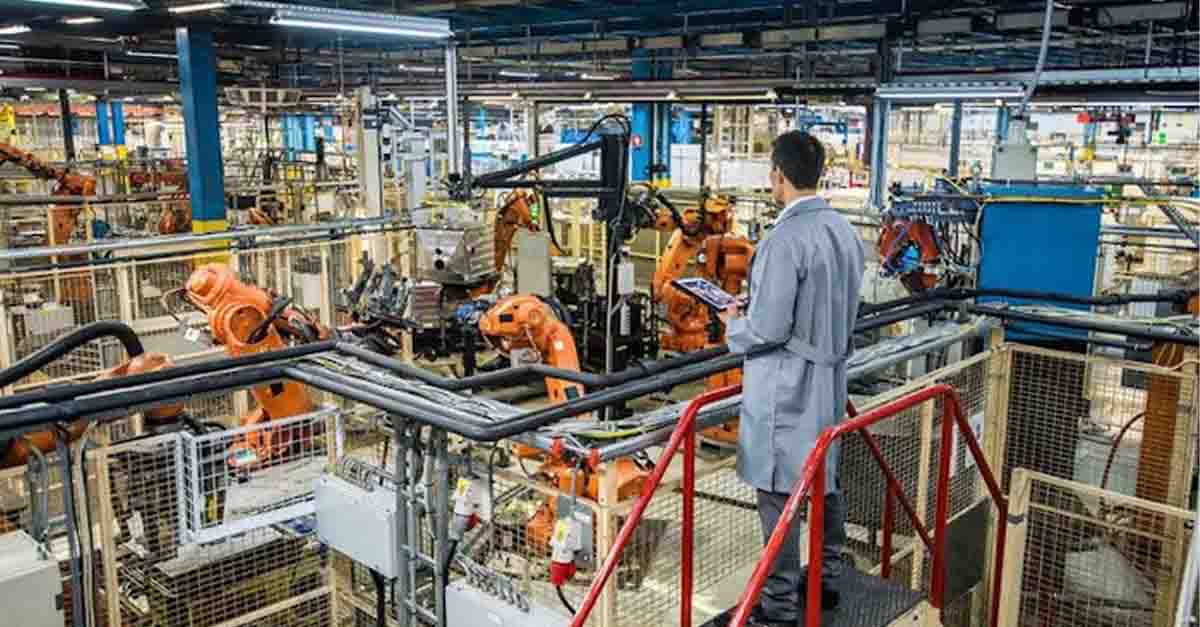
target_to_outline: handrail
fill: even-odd
[[[949,511],[950,443],[957,424],[995,503],[1001,520],[1007,517],[1008,504],[962,411],[957,393],[952,386],[941,382],[870,410],[826,430],[822,433],[803,467],[801,476],[786,503],[762,556],[756,566],[729,623],[730,627],[742,627],[746,622],[805,497],[814,494],[809,511],[809,520],[823,521],[825,502],[825,466],[828,449],[835,440],[850,432],[861,433],[888,480],[884,516],[884,552],[881,573],[890,570],[890,558],[893,491],[900,497],[926,545],[932,545],[933,558],[930,603],[940,611],[944,609],[946,532]],[[939,452],[938,483],[934,537],[930,542],[923,527],[912,511],[867,428],[897,414],[935,398],[942,398],[944,411],[941,429],[942,445]],[[817,627],[821,620],[821,581],[823,529],[819,523],[809,527],[809,552],[805,625]],[[999,613],[999,586],[1001,581],[1006,530],[1002,524],[997,526],[990,626],[997,627]]]
[[[571,623],[571,627],[582,627],[587,620],[608,580],[614,571],[625,547],[631,539],[676,452],[682,443],[685,448],[683,463],[683,510],[681,558],[680,625],[691,625],[692,569],[694,533],[695,435],[695,423],[700,410],[705,406],[741,393],[741,385],[735,385],[705,392],[689,403],[672,433],[651,474],[645,482],[639,497],[627,518]]]

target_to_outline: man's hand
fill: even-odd
[[[732,305],[718,312],[718,317],[724,325],[728,326],[730,320],[737,316],[739,312],[739,309],[737,305]]]

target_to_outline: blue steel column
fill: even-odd
[[[188,164],[188,172],[193,232],[202,233],[226,230],[227,226],[217,100],[215,59],[212,32],[179,27],[175,32],[179,66],[180,88],[183,104]]]
[[[887,124],[890,111],[890,101],[877,98],[873,101],[871,127],[870,195],[869,199],[872,207],[883,208],[886,191],[887,173],[886,161],[887,151]]]
[[[659,175],[669,183],[670,175],[671,115],[672,104],[668,103],[657,103],[654,108],[655,116],[656,148],[655,163],[666,168],[665,174]],[[661,61],[654,66],[655,73],[654,78],[662,80],[673,78],[673,67],[669,61]]]
[[[123,102],[116,101],[110,103],[112,126],[113,133],[112,142],[115,146],[118,159],[124,159],[127,155],[125,125],[125,118],[123,110]]]
[[[995,129],[996,139],[996,143],[1001,143],[1007,138],[1008,132],[1010,113],[1007,106],[1001,105],[997,110],[996,125]]]
[[[111,138],[109,120],[109,110],[107,101],[100,99],[96,99],[95,104],[98,144],[102,146],[106,146],[111,144]]]
[[[646,103],[635,103],[632,108],[632,132],[634,136],[640,139],[641,145],[631,148],[630,177],[632,181],[645,181],[650,179],[648,168],[652,160],[651,147],[653,143],[652,139],[654,108],[652,104]],[[647,52],[635,50],[635,55],[632,65],[632,79],[637,80],[654,79],[654,60],[647,57]]]
[[[962,100],[955,100],[951,123],[950,136],[950,141],[949,162],[947,171],[950,178],[954,178],[958,176],[961,140],[961,132],[963,112]]]

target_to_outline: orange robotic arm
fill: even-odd
[[[746,241],[739,238],[720,237],[731,231],[733,222],[732,201],[724,197],[714,196],[705,199],[702,206],[687,209],[677,218],[673,212],[662,209],[657,212],[655,228],[661,231],[674,231],[653,275],[652,282],[652,297],[665,305],[669,327],[659,339],[663,349],[684,352],[703,349],[707,342],[706,328],[709,321],[708,310],[691,297],[673,286],[671,282],[683,276],[690,261],[702,251],[706,252],[706,266],[712,264],[713,272],[705,272],[706,277],[721,283],[728,291],[739,292],[741,280],[745,275],[744,268],[734,287],[729,286],[717,269],[723,269],[725,263],[709,252],[721,254],[721,241]],[[715,245],[707,244],[715,236]]]
[[[26,464],[31,451],[30,446],[35,447],[43,453],[49,453],[55,449],[58,437],[53,429],[29,432],[22,438],[13,439],[0,459],[0,469],[9,468]],[[100,374],[95,380],[100,380],[149,373],[173,367],[175,363],[166,355],[161,353],[147,352],[131,358],[119,365]],[[145,411],[142,416],[148,425],[160,425],[177,420],[184,411],[183,404],[174,404]],[[78,439],[85,431],[87,423],[81,420],[70,424],[65,429],[67,438],[71,441]]]
[[[222,264],[206,264],[194,272],[186,283],[187,298],[207,314],[209,326],[215,342],[222,345],[232,357],[280,349],[287,346],[282,333],[290,333],[296,329],[315,328],[306,334],[318,337],[328,337],[329,331],[295,309],[289,308],[277,312],[277,305],[266,291],[238,280],[231,269]],[[308,413],[315,409],[304,386],[292,380],[253,388],[252,394],[259,406],[253,413],[242,417],[241,424],[246,426]],[[289,432],[265,430],[248,433],[235,447],[234,460],[251,459],[261,462],[284,454],[291,439]]]
[[[534,222],[530,203],[534,200],[531,193],[523,190],[515,190],[506,196],[504,204],[497,210],[494,239],[495,253],[495,268],[498,273],[503,270],[514,239],[517,231],[522,227],[531,231],[540,231],[540,226]]]
[[[68,195],[89,196],[95,193],[96,181],[93,177],[73,174],[68,169],[54,167],[45,163],[32,154],[6,143],[0,143],[0,164],[11,163],[21,166],[39,178],[57,181],[54,195]],[[81,206],[56,206],[51,209],[51,223],[50,244],[55,245],[66,244],[77,225],[78,217],[81,210]]]
[[[914,246],[918,249],[920,265],[925,266],[937,265],[941,257],[941,249],[932,226],[922,221],[914,221],[893,219],[885,222],[879,236],[876,247],[883,268],[886,272],[898,274],[903,285],[912,293],[928,290],[936,286],[938,278],[921,267],[911,268],[903,257],[909,246]]]
[[[479,323],[480,330],[486,336],[499,339],[505,351],[515,348],[533,348],[539,353],[546,364],[560,369],[579,370],[580,365],[574,339],[568,326],[556,318],[551,308],[534,295],[514,295],[501,300],[484,314]],[[546,384],[550,399],[556,403],[581,397],[585,391],[582,385],[558,379],[546,378]]]
[[[514,190],[505,197],[504,205],[497,209],[494,228],[494,266],[497,276],[470,290],[469,294],[471,298],[477,298],[492,293],[500,280],[499,276],[504,269],[517,231],[522,228],[537,232],[541,228],[534,219],[531,204],[534,200],[532,193],[522,190]]]

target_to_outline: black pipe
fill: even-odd
[[[533,430],[560,420],[702,379],[710,375],[740,367],[744,355],[728,353],[724,346],[684,355],[648,366],[613,373],[609,378],[629,383],[550,407],[487,423],[484,418],[458,413],[452,419],[444,406],[424,403],[418,408],[411,396],[395,396],[401,392],[389,390],[386,396],[374,390],[380,386],[359,380],[343,383],[321,375],[290,373],[300,382],[479,441],[495,441]],[[0,430],[31,428],[51,422],[76,419],[145,405],[164,404],[196,395],[253,386],[277,379],[289,378],[288,369],[277,365],[250,367],[228,370],[230,360],[214,360],[224,367],[208,376],[181,381],[168,380],[186,374],[210,374],[190,367],[172,369],[109,381],[71,385],[44,392],[57,391],[57,403],[13,411],[7,416],[0,416]],[[434,385],[441,377],[351,345],[337,343],[339,351],[403,374],[420,373],[419,378]],[[934,304],[859,322],[855,331],[864,331],[935,310]],[[266,362],[330,349],[329,341],[259,355]],[[109,392],[118,389],[123,393],[90,398],[78,398],[85,393],[95,393],[97,384]],[[512,369],[516,374],[496,378],[501,381],[509,381],[509,377],[528,378],[529,371]],[[144,384],[154,382],[161,385],[124,389],[126,384]],[[28,404],[32,394],[17,395],[20,405]],[[775,349],[780,345],[768,345],[756,350],[754,354]],[[477,381],[492,374],[473,377]]]
[[[1132,303],[1147,302],[1160,302],[1185,303],[1195,290],[1180,289],[1153,294],[1117,294],[1092,297],[1086,297],[1060,293],[996,288],[936,288],[931,290],[881,303],[863,303],[860,307],[860,316],[923,302],[938,300],[949,301],[985,297],[1015,298],[1080,305],[1099,306],[1114,306]]]
[[[46,388],[0,398],[0,410],[41,403],[53,403],[89,395],[198,375],[203,375],[294,359],[334,349],[336,342],[329,340],[234,358],[220,358],[137,375]]]
[[[0,387],[8,386],[41,369],[72,351],[94,340],[106,337],[114,337],[120,341],[129,357],[135,357],[144,353],[144,349],[136,333],[126,324],[116,321],[97,321],[83,326],[68,334],[61,336],[37,351],[14,364],[0,373]]]
[[[507,168],[490,172],[477,176],[472,183],[475,188],[487,188],[489,184],[525,174],[599,149],[603,143],[602,138],[587,143],[577,144],[531,159]]]
[[[948,304],[940,300],[933,301],[914,306],[909,306],[898,311],[888,311],[863,315],[861,312],[854,329],[855,333],[862,333],[895,323],[923,316],[937,314],[947,309]]]
[[[1152,350],[1152,344],[1139,344],[1131,342],[1098,338],[1094,337],[1089,337],[1083,340],[1092,345],[1141,352]],[[1021,329],[1022,333],[1057,341],[1077,342],[1081,341],[1082,338],[1039,331],[1033,331],[1026,329]]]
[[[965,308],[969,313],[990,316],[1002,319],[1035,323],[1110,334],[1123,335],[1129,338],[1147,341],[1189,345],[1200,345],[1200,336],[1187,336],[1180,334],[1088,320],[1079,320],[1058,316],[1047,316],[1016,310],[984,305],[970,305]]]
[[[483,416],[466,413],[424,397],[362,379],[324,369],[302,366],[289,366],[282,368],[281,372],[290,379],[321,389],[337,386],[357,387],[366,392],[400,403],[406,404],[426,413],[442,413],[445,417],[462,423],[485,428],[494,423]]]
[[[65,421],[72,421],[118,411],[127,413],[188,400],[194,396],[254,386],[286,378],[279,366],[270,365],[247,368],[179,381],[163,381],[155,385],[126,389],[96,397],[72,398],[51,404],[13,410],[6,413],[0,413],[0,437],[4,437],[9,432],[38,428],[50,423]],[[177,375],[177,369],[164,371]],[[77,386],[63,386],[70,389]]]
[[[577,383],[593,389],[616,386],[636,379],[661,373],[676,368],[701,362],[726,354],[729,348],[722,346],[688,353],[662,360],[647,362],[639,366],[605,375],[551,367],[543,364],[534,364],[478,374],[470,377],[456,379],[444,377],[435,373],[365,349],[352,344],[337,343],[338,352],[391,371],[408,378],[413,378],[445,390],[456,391],[499,386],[525,382],[534,377],[549,377]]]

